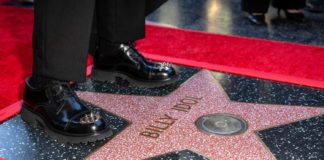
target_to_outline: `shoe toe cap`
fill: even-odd
[[[108,120],[102,116],[98,116],[97,114],[97,117],[90,117],[84,116],[88,118],[86,118],[82,117],[77,120],[74,120],[68,124],[67,125],[64,130],[68,133],[79,134],[95,134],[103,132],[107,130],[110,130]]]

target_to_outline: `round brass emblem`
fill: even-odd
[[[227,136],[236,135],[240,134],[246,131],[248,127],[247,122],[244,120],[234,115],[226,114],[219,113],[217,114],[206,115],[201,117],[196,121],[196,125],[200,130],[211,134]]]

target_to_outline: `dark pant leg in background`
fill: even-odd
[[[300,9],[304,8],[306,4],[306,0],[273,0],[272,3],[273,7],[283,9]]]
[[[72,81],[84,81],[86,74],[86,62],[87,58],[89,41],[91,30],[95,1],[93,0],[35,0],[35,20],[34,24],[33,47],[34,56],[33,75],[61,80]]]
[[[266,13],[268,10],[270,4],[270,0],[241,0],[241,4],[242,10],[250,13]]]
[[[145,8],[146,16],[157,9],[158,8],[168,0],[147,0],[146,1],[145,0],[146,4]]]
[[[310,11],[315,12],[324,12],[324,0],[307,0],[306,3],[307,8],[306,6],[306,8]]]

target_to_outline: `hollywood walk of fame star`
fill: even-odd
[[[80,97],[90,102],[124,118],[130,121],[131,125],[118,135],[102,147],[90,155],[87,159],[119,159],[117,160],[143,159],[175,151],[188,149],[206,157],[212,159],[261,159],[265,160],[270,159],[275,159],[271,152],[267,148],[255,133],[257,131],[276,126],[285,124],[323,114],[324,108],[292,106],[245,103],[240,103],[231,101],[209,71],[203,70],[185,83],[178,89],[169,95],[164,97],[134,96],[99,93],[83,92],[78,93]],[[231,136],[222,136],[212,135],[202,132],[196,128],[195,122],[199,117],[215,113],[225,113],[235,115],[242,118],[247,121],[248,125],[247,131],[239,135]],[[176,119],[171,125],[161,132],[158,138],[152,138],[140,135],[148,126],[152,125],[166,114]],[[178,104],[187,96],[202,98],[199,102],[192,106],[188,112],[175,111],[171,108]]]

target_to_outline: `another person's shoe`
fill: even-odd
[[[324,12],[324,4],[323,0],[307,0],[306,3],[306,10],[311,11],[309,12],[319,13]]]
[[[62,82],[53,80],[48,82],[49,83],[40,88],[35,88],[29,84],[29,80],[26,80],[26,84],[24,92],[23,103],[21,117],[23,120],[34,127],[41,126],[50,137],[64,143],[83,143],[92,142],[110,137],[113,133],[109,126],[109,122],[104,118],[100,112],[91,110],[87,105],[82,102],[71,88],[69,83]]]
[[[252,13],[248,13],[247,17],[249,21],[253,23],[254,24],[258,25],[262,25],[266,24],[265,21],[265,14],[258,14]]]
[[[175,82],[179,79],[179,76],[175,70],[170,64],[166,63],[162,63],[147,61],[139,52],[136,48],[134,44],[130,42],[121,44],[119,43],[112,43],[105,46],[111,53],[101,53],[97,51],[94,57],[94,65],[92,71],[92,79],[103,82],[115,82],[117,79],[126,80],[129,84],[141,87],[159,87],[171,84]],[[111,54],[115,56],[110,56]]]
[[[303,22],[305,20],[305,16],[304,15],[301,11],[299,12],[291,12],[288,10],[287,9],[283,9],[283,10],[285,14],[287,19],[290,20],[297,22]],[[280,18],[280,15],[281,9],[278,9],[278,15]]]

